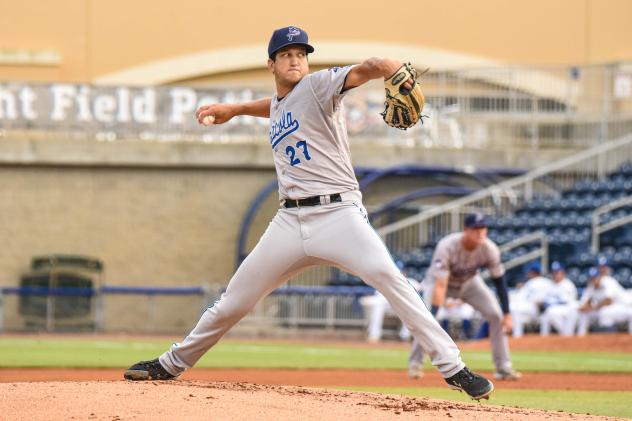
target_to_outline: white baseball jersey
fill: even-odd
[[[548,278],[542,276],[538,276],[528,280],[518,291],[516,295],[516,299],[535,304],[544,303],[551,291],[554,283]]]
[[[280,99],[275,95],[271,101],[269,139],[272,149],[278,178],[280,199],[295,199],[358,190],[358,184],[352,167],[342,100],[345,93],[341,93],[347,75],[354,66],[327,69],[306,75],[286,96]]]
[[[552,282],[548,295],[545,299],[545,303],[549,305],[563,304],[567,304],[572,303],[577,301],[577,289],[573,282],[567,278],[565,278],[558,282]]]
[[[627,298],[624,289],[615,279],[609,276],[603,276],[597,289],[592,282],[589,285],[584,291],[580,300],[581,304],[588,302],[590,302],[591,306],[596,306],[606,299],[611,299],[614,304],[626,304]]]
[[[436,279],[448,278],[448,289],[453,290],[460,289],[463,284],[475,276],[478,272],[480,268],[488,268],[492,277],[496,278],[504,275],[505,269],[501,262],[501,254],[499,249],[493,241],[486,239],[484,243],[470,251],[464,249],[461,241],[464,234],[460,232],[448,235],[438,242],[434,253],[431,264],[427,271],[426,278],[430,282],[434,283]]]

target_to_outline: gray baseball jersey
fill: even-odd
[[[492,345],[492,355],[497,371],[506,371],[512,369],[507,338],[503,331],[502,324],[503,315],[499,304],[492,291],[485,284],[479,273],[479,268],[488,268],[492,277],[499,277],[504,275],[505,269],[501,262],[501,252],[494,242],[488,239],[476,248],[470,251],[464,249],[461,241],[463,232],[450,234],[439,241],[435,249],[430,266],[427,271],[424,281],[424,297],[426,305],[430,306],[436,279],[448,279],[447,296],[459,298],[464,302],[469,304],[482,314],[489,323],[489,332]],[[424,346],[414,339],[408,365],[421,365],[424,357]]]
[[[342,100],[344,93],[340,93],[344,84],[346,76],[353,66],[337,67],[316,72],[306,76],[284,97],[280,99],[275,95],[271,101],[269,139],[273,152],[279,184],[279,199],[293,199],[358,190],[358,184],[352,167]]]
[[[251,310],[261,298],[301,271],[316,264],[334,265],[360,277],[384,296],[415,338],[429,352],[433,363],[447,379],[464,368],[458,348],[425,307],[419,296],[394,263],[383,242],[369,224],[351,163],[341,100],[345,78],[352,67],[320,71],[306,76],[283,98],[273,98],[271,105],[269,138],[277,171],[280,199],[295,199],[339,193],[342,201],[331,203],[321,196],[321,205],[290,208],[281,207],[253,250],[237,269],[221,298],[204,312],[198,323],[182,342],[174,344],[171,349],[160,356],[160,363],[171,375],[178,375],[195,364],[228,330]]]
[[[474,277],[478,272],[480,268],[488,268],[492,277],[499,277],[503,275],[505,271],[504,267],[501,262],[501,257],[500,250],[492,240],[486,239],[484,243],[473,250],[469,251],[464,249],[461,240],[464,233],[453,233],[443,238],[437,245],[429,268],[426,275],[426,279],[432,283],[437,279],[448,278],[448,290],[460,290],[463,284]]]

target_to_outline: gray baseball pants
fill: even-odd
[[[181,343],[176,343],[159,358],[161,365],[171,374],[178,375],[195,364],[228,330],[253,309],[257,302],[294,275],[308,267],[317,264],[334,265],[359,277],[383,294],[416,340],[420,343],[430,356],[432,362],[444,377],[451,377],[465,366],[460,357],[459,349],[426,308],[418,294],[396,266],[382,240],[369,224],[359,191],[342,193],[342,202],[288,209],[280,208],[255,247],[239,267],[219,300],[204,312],[197,324]]]
[[[461,289],[453,290],[448,289],[448,296],[455,298],[459,298],[464,302],[469,304],[482,315],[489,324],[489,331],[492,348],[492,355],[497,371],[511,370],[512,366],[510,356],[507,336],[503,333],[502,324],[503,315],[499,304],[491,289],[486,286],[482,278],[478,275],[462,284]],[[420,365],[423,363],[425,345],[419,342],[415,338],[409,358],[409,366],[413,364]],[[424,300],[430,308],[433,290],[433,286],[424,288]]]

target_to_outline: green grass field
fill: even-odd
[[[200,360],[196,367],[249,368],[341,368],[364,369],[404,369],[408,355],[408,349],[361,348],[343,345],[274,343],[258,343],[251,341],[226,340],[221,342]],[[171,345],[167,340],[89,340],[82,338],[0,338],[0,367],[72,367],[123,368],[140,359],[150,359],[162,353]],[[558,372],[601,372],[632,373],[632,354],[624,353],[512,351],[513,362],[521,371]],[[462,357],[473,370],[493,370],[489,351],[477,351],[465,350]]]
[[[311,368],[384,369],[405,369],[407,349],[361,348],[351,346],[323,344],[259,343],[252,341],[224,340],[198,362],[197,367],[242,368],[286,368],[307,369]],[[21,338],[0,336],[0,367],[124,368],[139,360],[153,358],[169,347],[170,342],[165,340],[114,340],[78,338]],[[600,392],[504,389],[496,392],[491,403],[495,404],[632,418],[632,410],[629,404],[632,400],[632,392]],[[515,364],[521,371],[556,372],[632,373],[632,354],[622,353],[514,351],[512,355]],[[441,399],[470,401],[464,395],[442,388],[349,388],[355,390],[423,396]],[[465,351],[462,356],[473,370],[492,370],[491,358],[488,351]]]

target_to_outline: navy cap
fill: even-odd
[[[554,261],[551,265],[551,272],[556,272],[564,270],[564,268],[563,264],[558,261]]]
[[[597,265],[600,266],[608,266],[608,259],[604,256],[600,256],[597,260]]]
[[[294,26],[290,26],[275,30],[273,33],[269,42],[268,51],[269,58],[272,58],[277,51],[287,46],[296,44],[305,46],[307,54],[314,52],[314,48],[308,43],[308,34],[303,30]]]
[[[488,226],[486,216],[481,213],[473,213],[471,214],[467,214],[464,219],[464,226],[467,228],[484,228]]]
[[[540,274],[541,272],[541,266],[539,262],[532,262],[532,263],[528,265],[527,270],[529,272],[534,272]]]
[[[598,268],[594,267],[591,267],[589,270],[589,274],[591,278],[595,278],[598,277],[599,273],[599,272]]]

